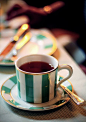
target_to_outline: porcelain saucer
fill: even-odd
[[[70,99],[68,96],[61,87],[57,88],[57,92],[56,95],[57,93],[56,97],[48,102],[38,104],[32,103],[28,103],[22,100],[18,97],[17,86],[17,82],[16,75],[15,75],[11,77],[4,82],[1,88],[1,95],[2,97],[5,101],[6,102],[10,105],[16,108],[24,110],[35,111],[42,111],[54,109],[59,107],[67,103]],[[63,85],[64,85],[73,92],[73,87],[70,81],[68,80],[64,82]],[[60,76],[59,75],[58,79],[57,83],[58,82],[63,78]]]
[[[32,36],[30,40],[31,41],[26,42],[28,43],[26,44],[18,51],[17,58],[19,58],[19,57],[31,54],[46,54],[51,55],[56,51],[57,47],[57,42],[55,37],[46,29],[31,29],[30,31]],[[15,61],[10,60],[10,58],[12,55],[13,51],[11,51],[6,57],[9,59],[5,59],[0,62],[0,65],[3,66],[13,66],[16,64],[14,63]],[[4,39],[0,40],[0,44],[2,45],[1,49],[3,46],[3,40]],[[3,49],[1,50],[0,48],[0,51],[4,50]],[[17,43],[15,46],[14,48],[16,47]],[[20,41],[16,42],[18,43]]]

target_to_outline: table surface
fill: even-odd
[[[39,112],[35,112],[20,110],[13,107],[12,107],[5,102],[1,96],[1,93],[0,96],[0,122],[24,122],[33,121],[37,122],[35,121],[45,121],[65,122],[86,122],[86,102],[84,105],[80,106],[78,106],[71,100],[66,104],[63,106],[53,110]],[[86,76],[82,71],[71,57],[62,46],[58,40],[57,38],[57,42],[58,48],[54,54],[53,56],[54,56],[59,59],[59,64],[68,64],[72,66],[73,70],[73,74],[71,78],[69,79],[73,85],[74,89],[74,92],[81,97],[86,101]],[[0,88],[2,84],[2,83],[11,76],[15,74],[15,67],[13,66],[0,66]],[[58,73],[62,76],[65,76],[67,72],[61,71]]]

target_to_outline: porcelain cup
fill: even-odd
[[[31,54],[33,55],[28,55],[18,58],[15,62],[16,72],[17,80],[18,96],[23,100],[30,103],[42,103],[47,102],[55,98],[56,94],[56,90],[58,86],[59,87],[62,82],[63,84],[63,82],[71,77],[73,71],[71,66],[67,65],[59,65],[58,60],[52,56],[41,54]],[[38,73],[33,73],[24,71],[20,69],[20,66],[25,63],[29,62],[33,62],[34,61],[41,61],[46,62],[53,65],[54,68],[52,70],[44,72]],[[69,71],[67,76],[64,78],[57,84],[58,71],[59,71],[63,69],[67,69]]]

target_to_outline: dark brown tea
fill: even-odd
[[[52,66],[52,65],[45,62],[37,61],[33,61],[35,62],[29,62],[24,64],[19,67],[20,69],[27,72],[38,73],[49,71],[55,68]]]

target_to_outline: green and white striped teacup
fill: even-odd
[[[58,86],[63,82],[69,78],[71,77],[73,69],[72,71],[72,69],[69,65],[65,65],[59,66],[58,63],[57,59],[56,59],[53,57],[48,55],[38,54],[31,54],[33,55],[28,55],[20,58],[16,60],[15,64],[16,70],[17,82],[18,92],[18,96],[23,100],[27,102],[34,103],[40,103],[47,102],[53,99],[56,95],[56,91],[57,87]],[[19,68],[22,64],[24,64],[28,62],[32,62],[34,61],[41,61],[46,62],[52,65],[53,65],[54,68],[52,70],[44,72],[38,73],[33,72],[35,73],[33,73],[24,71]],[[67,69],[69,72],[68,76],[60,81],[57,86],[57,73],[57,72],[62,69]]]

